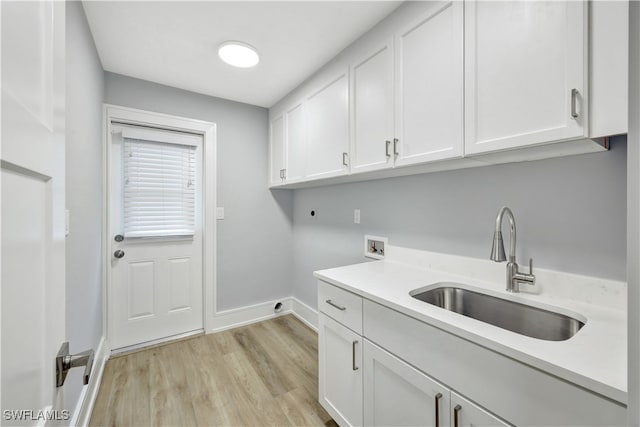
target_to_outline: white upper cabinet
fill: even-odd
[[[586,4],[581,1],[534,1],[530,2],[494,1],[465,1],[465,154],[475,154],[559,141],[587,136],[588,103],[585,48],[587,41],[586,24]]]
[[[284,119],[282,115],[280,115],[270,121],[270,185],[279,185],[283,183],[283,176],[285,165],[285,140]]]
[[[351,172],[364,172],[386,168],[393,166],[392,149],[392,143],[394,136],[394,68],[393,39],[390,37],[351,64],[352,115],[353,119],[352,130],[351,161]]]
[[[524,161],[607,150],[608,136],[627,132],[628,31],[628,1],[492,1],[468,0],[455,1],[406,2],[271,109],[272,157],[271,185],[298,188],[319,180],[334,183],[501,163]]]
[[[286,111],[285,116],[286,142],[286,168],[284,174],[285,182],[290,182],[304,179],[305,171],[306,141],[306,132],[304,110],[304,104],[300,101]]]
[[[348,90],[348,71],[345,70],[330,80],[308,96],[305,103],[305,113],[307,126],[306,171],[306,177],[315,179],[342,175],[348,172],[349,131]]]
[[[397,152],[396,165],[406,165],[463,156],[463,3],[459,1],[434,3],[427,13],[400,29],[396,34],[396,98],[397,112],[396,116]]]

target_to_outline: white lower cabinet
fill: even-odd
[[[445,387],[386,351],[365,339],[364,344],[364,425],[369,426],[450,426],[450,415],[449,390]]]
[[[452,425],[455,427],[472,427],[505,426],[509,426],[509,424],[505,423],[482,408],[478,406],[451,390],[450,397],[451,413]]]
[[[439,329],[338,287],[320,281],[318,294],[319,320],[319,402],[340,426],[434,426],[467,427],[523,425],[556,426],[617,426],[626,424],[626,410],[625,406],[581,387]]]
[[[320,312],[319,317],[319,399],[321,404],[340,426],[359,426],[363,424],[363,396],[362,337],[324,314]]]

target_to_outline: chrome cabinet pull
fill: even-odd
[[[391,156],[389,150],[391,142],[390,140],[386,140],[385,143],[385,154],[387,158],[390,158]]]
[[[462,408],[461,405],[456,405],[454,408],[454,427],[459,427],[459,413]]]
[[[340,306],[332,302],[333,301],[329,299],[325,301],[327,302],[326,303],[341,311],[345,311],[346,309],[346,307]]]
[[[442,395],[441,393],[437,393],[435,396],[435,422],[435,427],[440,427],[439,416],[439,401],[442,397]]]
[[[356,346],[358,343],[358,341],[356,340],[352,342],[352,370],[354,371],[356,371],[360,368],[356,366]]]
[[[343,156],[342,162],[344,166],[348,166],[348,162],[347,157],[348,159],[348,153],[344,152],[343,152],[342,156]]]
[[[579,117],[576,107],[577,100],[578,90],[574,88],[574,89],[571,90],[571,117],[575,119]]]
[[[395,139],[394,137],[393,142],[394,148],[393,146],[394,155],[398,156],[399,154],[397,145],[398,145],[399,140],[396,137]]]

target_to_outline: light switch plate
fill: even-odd
[[[216,210],[216,219],[218,220],[222,220],[225,218],[224,207],[217,207]]]
[[[354,224],[360,224],[360,209],[354,209]]]

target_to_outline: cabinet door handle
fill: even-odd
[[[348,153],[344,152],[343,151],[342,158],[342,162],[344,166],[348,166]]]
[[[462,408],[461,405],[456,405],[454,408],[454,427],[459,427],[459,413]]]
[[[440,427],[439,416],[439,401],[442,397],[442,395],[441,393],[437,393],[435,396],[435,422],[435,427]]]
[[[356,371],[360,368],[356,366],[356,346],[358,343],[358,341],[356,340],[352,342],[352,370],[354,371]]]
[[[394,155],[399,155],[398,148],[398,143],[400,141],[396,138],[394,138],[393,141],[393,147]]]
[[[385,143],[385,154],[387,158],[391,157],[389,150],[391,142],[390,140],[386,140]]]
[[[286,168],[281,171],[283,171],[283,175],[282,178],[285,179],[286,179]]]
[[[576,106],[577,100],[578,90],[574,88],[574,89],[571,90],[571,117],[575,119],[578,118],[577,108]]]
[[[346,307],[340,306],[332,302],[333,301],[329,299],[325,301],[327,302],[326,303],[341,311],[345,311],[346,309]]]

